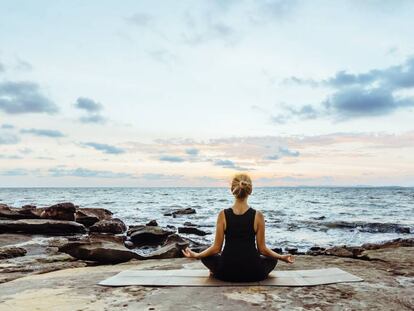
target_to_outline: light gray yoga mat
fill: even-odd
[[[108,286],[127,286],[132,285],[155,286],[250,286],[254,285],[271,286],[309,286],[338,283],[343,282],[358,282],[364,280],[338,268],[328,268],[326,269],[302,270],[278,271],[272,271],[269,275],[267,279],[259,282],[247,282],[243,283],[237,282],[227,282],[219,280],[209,276],[209,270],[205,269],[201,270],[191,270],[187,269],[173,270],[127,270],[100,282],[99,285]]]

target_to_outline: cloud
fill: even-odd
[[[236,165],[237,164],[230,160],[225,160],[219,159],[218,160],[214,160],[214,165],[216,166],[220,166],[220,167],[233,169],[240,170],[247,170],[249,169]]]
[[[182,162],[186,161],[182,158],[178,156],[166,155],[159,157],[160,162],[161,161],[172,162],[180,163],[178,162]]]
[[[15,128],[14,125],[10,124],[2,124],[1,128],[4,129],[11,129]]]
[[[289,149],[285,147],[279,147],[278,151],[276,154],[265,157],[265,159],[272,160],[276,160],[280,159],[284,157],[297,157],[301,154],[297,151],[294,151]]]
[[[171,175],[166,174],[150,173],[146,173],[139,176],[137,177],[142,178],[148,180],[176,180],[183,179],[184,177],[184,175],[171,174]]]
[[[145,13],[139,12],[138,13],[134,13],[134,14],[124,19],[129,23],[139,27],[145,27],[151,24],[154,18],[150,15]]]
[[[5,176],[25,176],[29,174],[29,171],[24,169],[16,168],[17,169],[12,169],[0,171],[0,175]]]
[[[69,169],[58,167],[52,168],[48,171],[51,177],[63,177],[68,176],[88,178],[135,178],[135,176],[131,174],[127,173],[122,173],[103,170],[93,170],[82,168]]]
[[[5,67],[1,62],[0,65],[0,73],[5,72]]]
[[[344,120],[359,117],[371,117],[391,114],[398,109],[410,107],[414,107],[414,97],[398,95],[399,92],[408,89],[414,88],[414,57],[411,57],[401,64],[381,69],[374,69],[369,71],[356,74],[345,71],[339,71],[333,76],[323,80],[303,79],[296,77],[292,77],[284,81],[284,83],[293,83],[301,85],[308,85],[314,87],[327,87],[331,88],[335,91],[319,104],[319,106],[305,105],[298,109],[284,108],[285,112],[271,117],[273,123],[285,123],[291,118],[296,117],[303,119],[314,119],[318,117],[333,117],[337,120]]]
[[[0,159],[23,159],[23,157],[19,155],[8,155],[0,154]]]
[[[126,152],[124,149],[114,146],[106,144],[97,143],[93,142],[86,142],[88,143],[84,143],[81,145],[94,148],[96,150],[101,151],[106,154],[121,154]]]
[[[32,128],[30,129],[22,129],[21,128],[20,133],[25,134],[31,134],[36,136],[51,137],[55,138],[64,137],[65,135],[61,132],[57,130],[41,129],[36,129]]]
[[[103,108],[103,106],[99,103],[89,98],[83,97],[79,97],[76,102],[75,105],[76,108],[84,110],[88,112],[98,112],[102,110]]]
[[[333,114],[338,116],[338,118],[345,119],[353,117],[386,115],[402,107],[414,106],[414,100],[410,98],[399,98],[391,93],[390,90],[382,88],[366,89],[359,87],[346,87],[331,95],[323,104],[326,108],[328,114]]]
[[[107,121],[106,118],[98,114],[92,114],[94,115],[84,116],[79,118],[79,120],[83,123],[105,123]]]
[[[195,156],[199,154],[199,150],[196,148],[189,148],[185,150],[186,154],[190,155],[191,156]]]
[[[0,145],[9,145],[16,144],[20,142],[20,138],[17,135],[10,133],[0,131]]]
[[[41,93],[39,87],[36,83],[28,82],[0,82],[0,109],[9,114],[41,113],[53,114],[58,112],[58,108],[51,100]]]
[[[104,123],[106,122],[106,118],[105,118],[100,114],[103,109],[103,105],[101,103],[97,102],[92,99],[85,97],[79,97],[76,101],[74,105],[77,108],[84,111],[87,115],[85,116],[80,117],[80,122],[85,123]]]

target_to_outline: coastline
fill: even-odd
[[[73,304],[75,299],[80,310],[104,309],[102,303],[111,305],[112,310],[143,308],[153,304],[155,308],[167,309],[178,302],[173,299],[162,299],[163,294],[179,293],[189,298],[196,293],[194,288],[167,288],[129,287],[114,289],[104,289],[95,283],[125,269],[136,267],[144,269],[203,269],[202,262],[182,257],[181,249],[188,245],[198,251],[210,246],[200,244],[180,234],[184,230],[173,226],[159,227],[156,220],[143,225],[126,226],[121,219],[113,218],[111,211],[104,209],[80,208],[69,202],[42,208],[31,206],[15,208],[0,204],[0,309],[24,310],[26,304],[37,306],[42,310],[53,310],[58,305]],[[276,270],[337,267],[366,279],[360,284],[337,284],[318,287],[317,294],[311,288],[279,289],[253,287],[222,289],[206,289],[208,295],[199,297],[198,303],[203,309],[211,307],[210,295],[219,295],[223,299],[231,300],[231,305],[249,306],[253,310],[267,306],[287,307],[291,309],[311,306],[323,309],[339,304],[345,308],[358,309],[355,298],[371,308],[385,304],[404,310],[413,308],[414,260],[414,238],[409,238],[354,246],[339,245],[328,248],[315,246],[302,253],[294,248],[274,249],[282,254],[287,252],[297,255],[295,265],[278,264]],[[185,222],[186,233],[201,234],[196,224]],[[191,208],[172,211],[178,217],[194,213]],[[59,296],[52,299],[38,300],[37,295],[44,297]],[[382,292],[374,299],[376,289]],[[319,297],[320,301],[316,302],[314,297]],[[222,310],[227,310],[224,304]]]

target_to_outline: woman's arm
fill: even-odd
[[[214,242],[210,247],[203,251],[199,253],[193,251],[189,248],[188,247],[184,250],[182,250],[183,254],[187,257],[200,259],[201,258],[210,256],[218,253],[221,251],[224,239],[224,223],[225,219],[224,210],[221,210],[217,218],[216,225],[215,241]]]
[[[256,240],[258,251],[265,256],[266,256],[287,262],[288,263],[293,263],[295,258],[291,255],[281,255],[275,252],[267,247],[265,241],[265,222],[263,214],[259,211],[256,212],[257,218],[257,225]]]

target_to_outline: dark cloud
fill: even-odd
[[[76,102],[75,105],[76,108],[84,110],[88,112],[98,112],[102,110],[103,108],[103,106],[99,103],[89,98],[83,97],[79,97]]]
[[[39,113],[55,114],[59,109],[51,100],[41,93],[39,87],[36,83],[28,82],[0,82],[0,109],[9,114]]]
[[[41,129],[36,129],[32,128],[30,129],[22,129],[21,128],[20,133],[25,134],[31,134],[36,136],[51,137],[55,138],[64,137],[65,135],[61,132],[57,130]]]
[[[405,96],[397,95],[398,92],[407,89],[414,88],[414,57],[410,57],[403,64],[388,67],[384,69],[375,69],[365,72],[357,74],[351,73],[344,71],[339,71],[335,75],[324,80],[301,79],[296,77],[292,77],[284,81],[291,82],[302,85],[309,85],[313,87],[322,86],[333,88],[334,92],[323,101],[319,107],[315,107],[311,105],[305,105],[298,109],[286,108],[285,112],[272,117],[273,123],[284,123],[293,117],[298,117],[301,119],[313,119],[317,117],[332,116],[339,120],[343,120],[356,117],[367,117],[385,115],[390,114],[398,109],[414,106],[414,97],[407,95]]]
[[[97,102],[92,99],[85,97],[79,97],[74,104],[77,109],[83,110],[86,114],[86,116],[83,116],[79,118],[80,122],[85,123],[104,123],[106,122],[106,118],[105,118],[100,114],[103,109],[103,105],[101,103]]]
[[[81,145],[94,148],[96,150],[104,152],[102,153],[111,154],[120,154],[125,153],[125,150],[121,148],[114,146],[106,144],[97,143],[93,142],[86,142],[88,143],[84,143]]]
[[[327,113],[336,115],[339,118],[347,119],[353,117],[386,115],[401,107],[414,106],[414,100],[410,98],[399,98],[393,95],[389,89],[380,88],[366,89],[359,87],[348,87],[340,90],[332,95],[323,103],[327,110]]]
[[[9,145],[16,144],[20,142],[20,138],[16,135],[12,133],[4,132],[0,131],[0,145]]]
[[[50,176],[55,177],[63,177],[68,176],[88,178],[136,178],[132,174],[115,172],[103,170],[93,170],[82,168],[68,169],[60,167],[49,169]]]
[[[185,160],[182,158],[178,156],[166,155],[159,157],[160,162],[161,161],[172,162],[176,162],[176,163],[180,162],[184,162]]]

